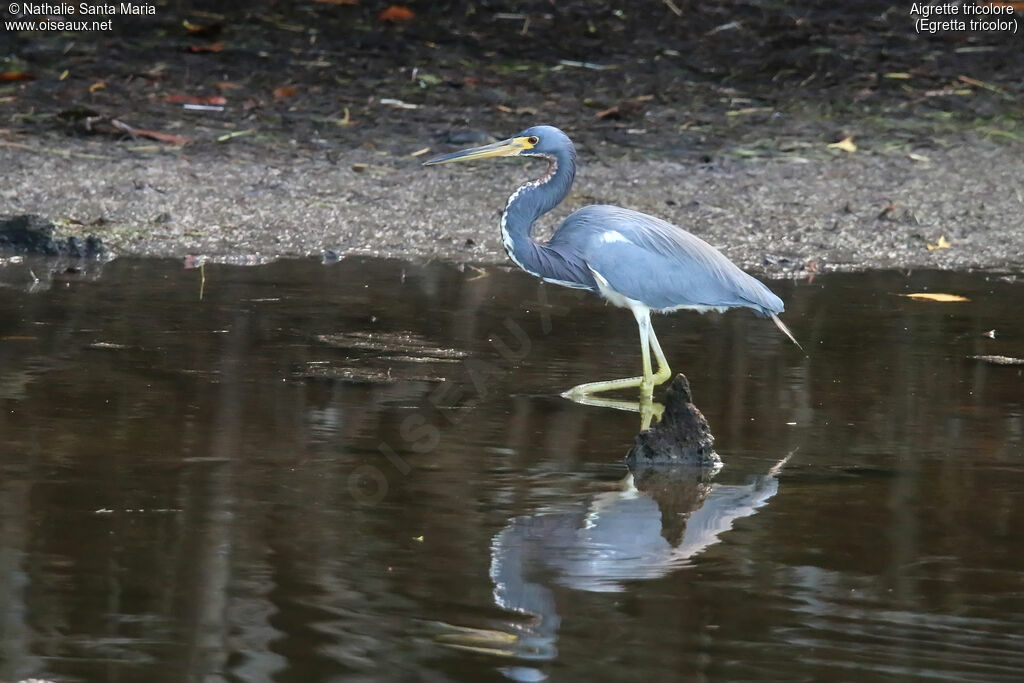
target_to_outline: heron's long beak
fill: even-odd
[[[487,145],[436,156],[426,161],[423,165],[435,165],[453,162],[504,156],[516,156],[522,151],[531,147],[526,138],[512,138]]]

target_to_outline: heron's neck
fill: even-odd
[[[501,219],[502,238],[506,251],[515,263],[533,274],[541,274],[541,265],[538,261],[537,252],[539,246],[532,237],[532,227],[536,220],[559,204],[571,189],[576,169],[576,157],[574,149],[563,153],[545,157],[548,163],[547,171],[543,176],[520,187],[509,197]]]

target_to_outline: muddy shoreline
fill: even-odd
[[[229,154],[193,155],[186,149],[132,149],[125,142],[114,157],[109,142],[66,140],[57,154],[25,149],[6,149],[9,182],[0,191],[5,214],[38,214],[57,223],[59,234],[83,239],[95,234],[114,256],[201,257],[220,262],[258,263],[285,257],[366,255],[490,264],[505,263],[496,219],[508,193],[540,169],[520,160],[498,160],[460,167],[422,168],[419,157],[372,151],[304,150],[271,160],[243,150]],[[575,188],[566,201],[542,222],[541,236],[571,210],[590,203],[613,203],[658,215],[703,237],[743,267],[775,274],[880,268],[996,269],[1016,271],[1024,267],[1024,195],[1019,185],[1020,147],[975,138],[958,147],[927,151],[927,155],[838,153],[822,158],[687,161],[604,160],[585,148]]]

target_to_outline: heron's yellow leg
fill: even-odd
[[[653,393],[653,387],[666,381],[671,373],[664,354],[651,327],[649,308],[644,307],[633,309],[639,328],[643,365],[643,376],[594,382],[577,385],[563,394],[566,398],[577,399],[588,394],[601,393],[624,388],[641,387],[641,398],[650,398]],[[659,365],[657,373],[652,372],[651,353],[652,347]]]
[[[564,398],[576,399],[591,394],[642,386],[644,377],[635,377],[586,383],[578,385],[563,393]]]
[[[658,366],[658,371],[653,376],[653,384],[656,386],[661,384],[668,380],[671,375],[671,371],[664,353],[661,348],[652,326],[649,330],[649,341],[657,360]]]
[[[641,417],[641,431],[649,428],[653,419],[661,420],[665,408],[663,404],[651,400],[645,397],[639,401],[633,400],[600,397],[589,394],[573,395],[568,392],[562,395],[576,402],[585,405],[639,413]]]

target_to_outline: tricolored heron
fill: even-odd
[[[530,231],[538,218],[558,205],[569,192],[575,175],[577,156],[573,143],[561,130],[550,126],[535,126],[501,142],[433,157],[423,165],[505,156],[539,157],[549,162],[546,174],[517,188],[509,197],[499,223],[507,256],[519,267],[547,282],[598,293],[614,305],[631,309],[639,327],[643,366],[643,376],[580,384],[564,394],[577,399],[593,393],[639,386],[643,397],[650,397],[654,386],[667,380],[671,374],[665,355],[651,326],[650,311],[669,312],[681,309],[721,312],[732,307],[746,307],[771,320],[799,347],[793,335],[777,315],[785,309],[782,301],[761,282],[744,272],[708,243],[688,232],[656,217],[611,205],[590,205],[573,212],[544,244],[533,239]],[[657,358],[658,372],[652,372],[650,352]]]

